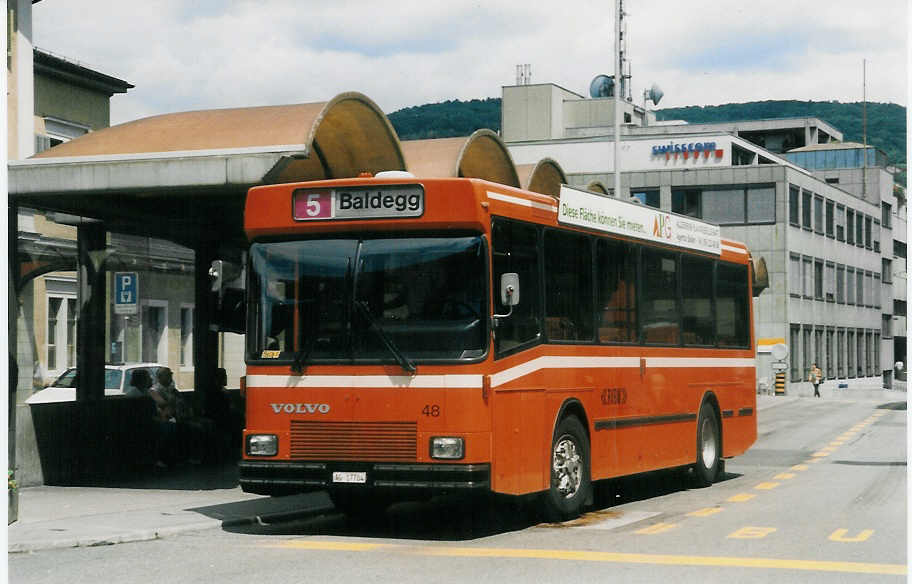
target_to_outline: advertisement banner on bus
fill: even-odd
[[[666,212],[659,209],[627,202],[575,189],[561,185],[558,221],[562,223],[640,239],[716,254],[721,254],[721,234],[719,226],[692,218]]]

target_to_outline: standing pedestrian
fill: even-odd
[[[813,384],[814,392],[814,397],[821,397],[819,391],[819,387],[822,381],[822,372],[816,363],[812,363],[810,370],[809,376],[808,380]]]

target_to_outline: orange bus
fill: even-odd
[[[473,178],[419,179],[405,173],[376,177],[262,186],[248,191],[244,226],[249,239],[246,414],[240,484],[246,492],[277,494],[324,488],[341,511],[360,513],[398,499],[468,491],[517,495],[540,493],[549,518],[576,517],[591,499],[592,481],[671,467],[691,467],[698,484],[712,484],[726,459],[746,451],[757,435],[751,256],[744,245],[721,239],[717,225],[564,186],[559,199]]]

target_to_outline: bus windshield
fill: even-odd
[[[300,368],[314,362],[400,363],[404,368],[412,362],[477,359],[487,351],[487,300],[486,253],[482,237],[475,235],[459,237],[429,237],[307,240],[255,243],[250,247],[251,277],[250,310],[253,320],[248,340],[249,359],[289,362]]]

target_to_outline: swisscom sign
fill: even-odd
[[[665,212],[659,209],[631,203],[578,190],[561,185],[558,222],[577,226],[716,254],[721,254],[721,238],[719,226],[691,218]]]

